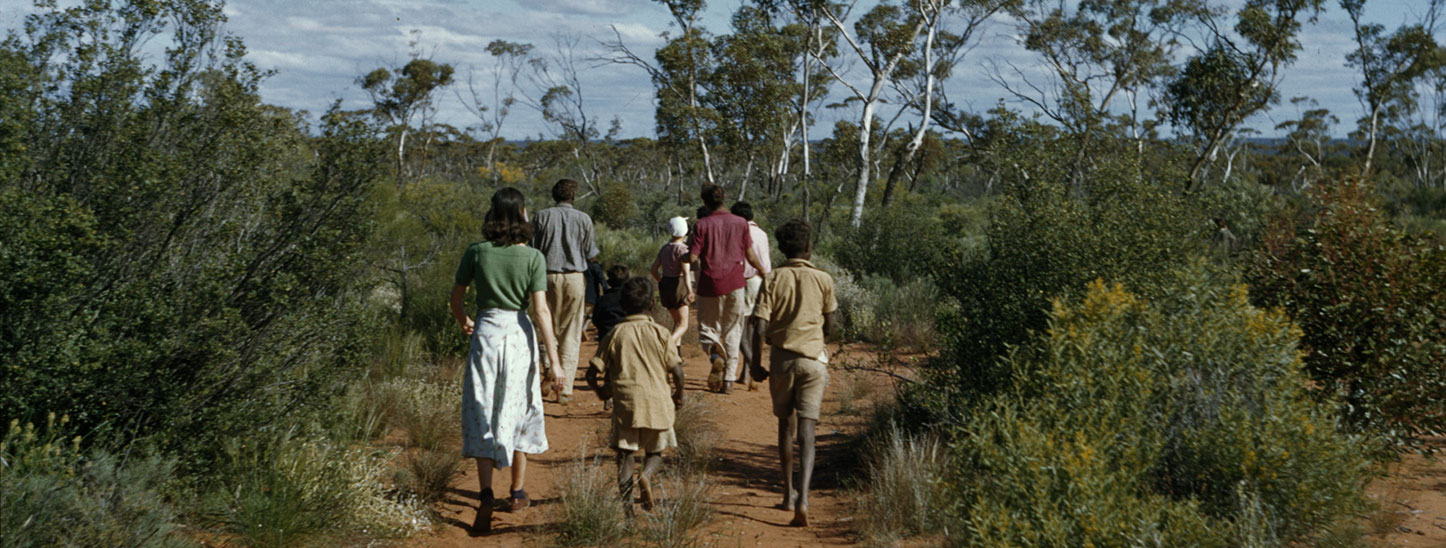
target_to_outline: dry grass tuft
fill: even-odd
[[[583,453],[568,468],[557,510],[556,543],[560,546],[609,546],[618,544],[628,536],[630,523],[614,482],[615,474],[605,472],[609,467],[603,466],[601,457],[587,458],[585,443]]]
[[[942,532],[946,522],[940,510],[946,502],[941,483],[945,470],[945,451],[941,442],[932,435],[908,435],[891,422],[882,438],[868,445],[864,459],[868,494],[859,498],[858,515],[862,518],[857,526],[866,543],[883,546],[895,544],[899,539]]]
[[[685,475],[706,473],[713,457],[714,450],[721,437],[721,429],[716,419],[717,407],[711,396],[694,396],[677,410],[674,427],[678,443],[678,460],[679,472]]]
[[[401,460],[401,467],[396,471],[395,482],[398,488],[410,493],[422,502],[431,503],[442,499],[454,484],[457,478],[462,460],[454,451],[436,451],[428,449],[417,449],[405,455]]]

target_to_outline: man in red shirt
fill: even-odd
[[[725,193],[721,186],[709,184],[703,187],[701,197],[710,214],[698,220],[689,247],[690,260],[700,261],[697,292],[700,341],[712,364],[712,371],[709,377],[709,388],[726,394],[731,389],[731,380],[737,378],[740,344],[747,315],[744,270],[745,261],[758,270],[764,270],[761,260],[753,249],[749,226],[746,220],[729,212],[725,205]]]

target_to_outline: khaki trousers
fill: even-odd
[[[699,320],[700,342],[706,354],[718,354],[722,356],[726,364],[724,380],[731,381],[736,380],[739,361],[739,349],[743,333],[744,321],[747,315],[746,288],[741,287],[725,295],[714,297],[699,297],[697,303]]]
[[[584,325],[585,285],[584,273],[578,272],[568,273],[547,273],[547,303],[550,309],[554,331],[557,340],[559,357],[564,375],[563,395],[571,396],[578,367],[580,346]],[[545,363],[546,357],[545,351],[542,355]]]

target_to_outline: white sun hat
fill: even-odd
[[[680,216],[671,218],[668,222],[670,232],[673,237],[682,237],[687,235],[688,233],[687,217]]]

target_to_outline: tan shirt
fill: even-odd
[[[673,428],[675,412],[668,376],[674,367],[682,362],[675,346],[669,344],[670,332],[646,314],[635,314],[629,316],[614,328],[601,355],[605,377],[612,385],[615,400],[613,412],[622,424],[634,428],[665,430]]]
[[[765,277],[752,316],[768,321],[767,343],[818,361],[827,361],[823,328],[825,316],[837,310],[834,281],[827,273],[814,267],[809,261],[802,259],[791,259]]]

